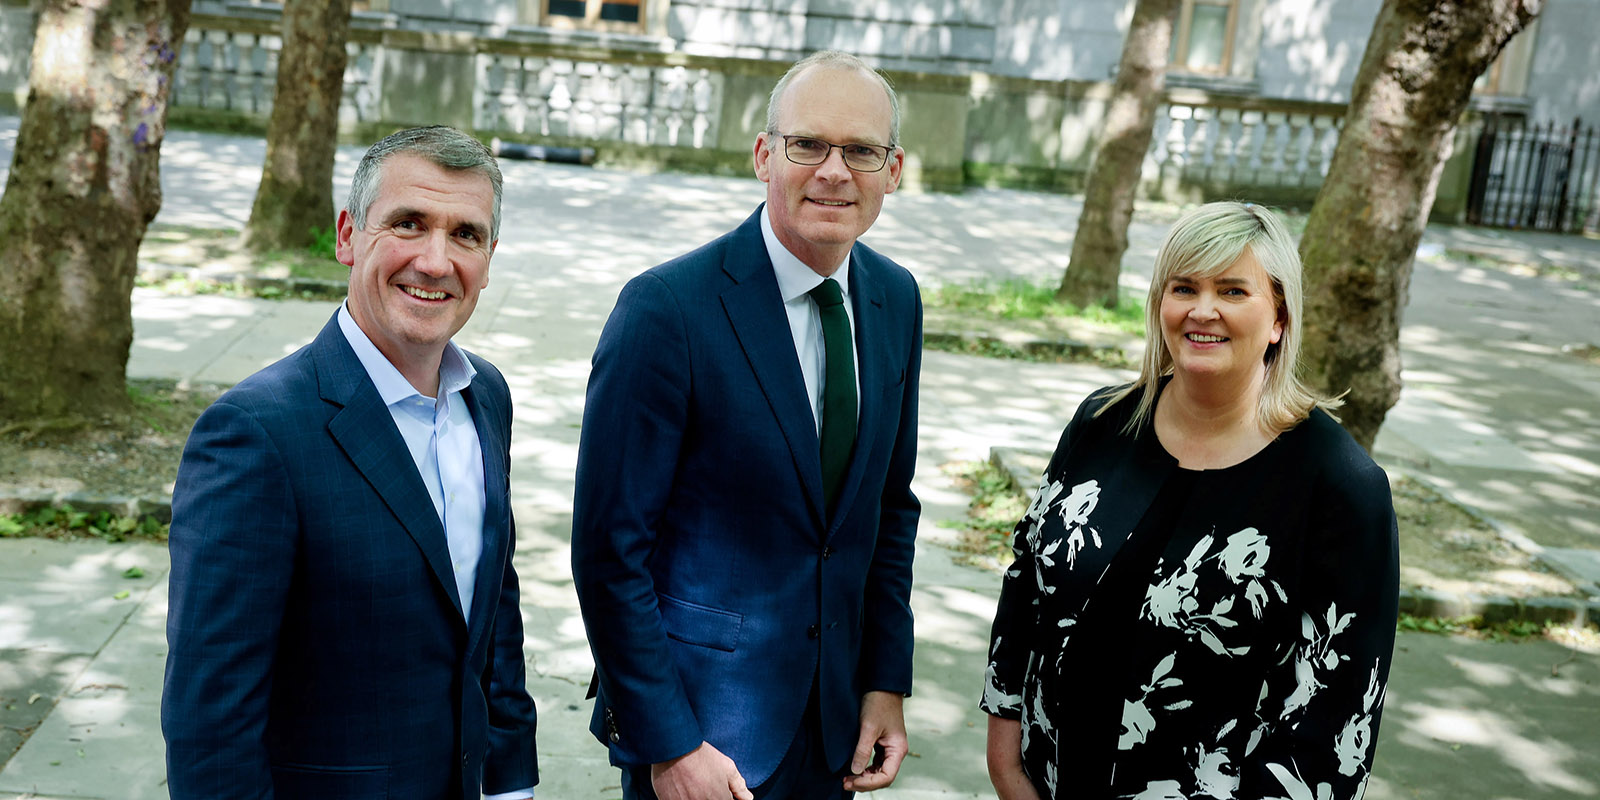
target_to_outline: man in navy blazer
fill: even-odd
[[[698,250],[645,272],[624,287],[595,352],[579,451],[573,537],[573,573],[597,669],[598,699],[591,728],[621,768],[624,798],[834,798],[889,785],[908,749],[901,703],[911,690],[912,622],[909,599],[918,502],[909,488],[914,469],[922,304],[910,273],[855,240],[873,224],[903,165],[896,100],[888,82],[855,57],[826,51],[798,63],[777,84],[754,148],[755,173],[768,187],[767,202],[739,228]],[[841,478],[826,486],[820,445],[834,342],[812,290],[829,281],[843,292],[858,391],[831,410],[856,416],[856,433]]]
[[[186,446],[173,496],[168,659],[161,707],[172,798],[477,798],[484,792],[527,799],[537,781],[534,704],[526,692],[517,579],[511,565],[515,534],[507,496],[511,405],[506,382],[493,366],[449,341],[470,316],[486,280],[500,221],[501,175],[492,153],[462,132],[439,126],[401,131],[372,146],[359,165],[347,206],[338,216],[337,257],[351,269],[348,300],[309,345],[238,384],[200,416]]]

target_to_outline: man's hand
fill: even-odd
[[[731,797],[737,800],[754,800],[734,762],[708,743],[703,742],[697,749],[675,759],[651,765],[651,781],[659,800],[727,800]]]
[[[896,777],[901,764],[909,750],[903,715],[903,696],[897,693],[873,690],[864,695],[860,715],[860,735],[850,768],[852,774],[843,778],[844,789],[854,792],[869,792],[888,787]]]
[[[1023,769],[1021,758],[1021,725],[1018,720],[1006,719],[990,715],[987,733],[987,763],[992,783],[1000,800],[1039,800],[1039,796]]]

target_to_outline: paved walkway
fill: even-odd
[[[507,162],[504,230],[490,285],[460,340],[502,367],[517,402],[512,454],[531,689],[541,712],[542,799],[604,800],[618,796],[616,773],[584,730],[590,707],[581,696],[592,665],[572,592],[567,549],[572,479],[589,355],[622,282],[644,268],[702,243],[740,222],[763,197],[756,181],[679,175],[645,176],[568,166]],[[1528,263],[1558,262],[1580,280],[1524,277],[1456,258],[1418,262],[1404,333],[1407,389],[1378,442],[1379,459],[1419,474],[1580,566],[1600,548],[1600,368],[1561,352],[1564,344],[1600,342],[1600,242],[1431,228],[1424,246],[1455,252],[1491,242]],[[157,708],[164,647],[167,556],[160,547],[3,540],[0,554],[0,722],[36,731],[0,771],[0,796],[116,799],[165,797]],[[930,351],[925,362],[917,491],[926,504],[916,562],[917,684],[907,710],[915,757],[883,800],[991,797],[983,764],[983,716],[975,706],[999,577],[953,563],[941,521],[961,517],[967,500],[939,470],[949,461],[985,458],[991,446],[1049,447],[1085,393],[1128,375],[1096,366],[1008,363]],[[1508,645],[1404,634],[1397,654],[1371,797],[1591,797],[1600,792],[1600,658],[1543,643]],[[1063,271],[1080,199],[1004,190],[892,197],[867,240],[929,283],[995,278],[1053,279]],[[232,383],[310,340],[336,306],[332,303],[165,296],[136,289],[130,375]],[[158,222],[214,227],[243,225],[265,148],[259,140],[177,132],[163,148],[165,202]],[[1142,287],[1165,224],[1136,223],[1124,283]],[[0,165],[9,165],[17,120],[0,116]],[[359,150],[341,149],[335,185],[347,185]],[[16,741],[16,731],[0,730],[0,753]]]

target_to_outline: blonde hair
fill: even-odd
[[[1152,419],[1162,378],[1173,372],[1173,358],[1162,335],[1161,302],[1167,283],[1176,276],[1213,277],[1227,270],[1248,249],[1271,279],[1274,301],[1284,330],[1278,342],[1267,346],[1265,353],[1266,377],[1259,400],[1258,419],[1263,429],[1277,433],[1292,428],[1318,407],[1330,412],[1342,405],[1341,399],[1326,397],[1305,384],[1298,375],[1298,359],[1302,333],[1302,269],[1294,240],[1275,214],[1262,206],[1236,202],[1213,202],[1186,213],[1174,224],[1158,252],[1146,304],[1146,348],[1138,378],[1117,392],[1096,412],[1096,417],[1119,402],[1137,395],[1137,407],[1123,431],[1131,436]]]

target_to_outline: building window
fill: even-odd
[[[542,23],[550,27],[632,31],[636,32],[642,30],[645,20],[645,0],[542,0]]]
[[[1170,58],[1172,70],[1201,74],[1225,75],[1229,73],[1232,59],[1234,34],[1238,21],[1238,0],[1183,0],[1175,28]]]
[[[1499,55],[1486,71],[1474,82],[1473,91],[1476,96],[1519,96],[1525,94],[1537,37],[1538,20],[1536,19],[1506,43]]]

